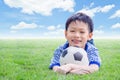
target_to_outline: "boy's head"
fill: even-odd
[[[68,41],[70,46],[77,46],[82,48],[86,48],[85,47],[86,42],[92,38],[93,32],[93,23],[91,18],[87,15],[83,13],[77,13],[73,15],[67,19],[65,27],[65,36]]]

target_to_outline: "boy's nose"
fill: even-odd
[[[80,37],[80,33],[78,32],[76,32],[75,35],[75,37]]]

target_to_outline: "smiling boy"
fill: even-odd
[[[54,55],[51,61],[49,68],[56,72],[64,74],[70,73],[77,74],[85,74],[92,73],[99,70],[101,62],[99,55],[98,49],[90,42],[92,40],[93,32],[93,23],[91,18],[87,15],[83,13],[77,13],[75,14],[74,14],[70,17],[67,19],[65,29],[65,36],[67,40],[68,41],[64,44],[60,46],[55,50]],[[80,65],[69,63],[71,64],[68,64],[60,66],[60,61],[59,63],[60,56],[65,49],[69,47],[70,46],[76,46],[84,49],[87,53],[88,58],[89,62],[89,65],[87,66]]]

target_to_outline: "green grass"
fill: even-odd
[[[52,57],[53,53],[54,50],[61,44],[65,42],[65,40],[61,39],[35,39],[17,40],[19,39],[13,40],[2,40],[1,38],[0,43],[0,80],[120,80],[119,73],[120,75],[120,39],[113,40],[105,39],[96,39],[95,42],[96,45],[99,50],[102,61],[102,65],[99,71],[91,74],[83,75],[73,75],[69,74],[67,75],[63,75],[55,73],[51,70],[48,69],[51,57]]]

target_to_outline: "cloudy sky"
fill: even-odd
[[[10,38],[21,37],[25,38],[32,37],[64,37],[64,28],[66,20],[68,17],[77,12],[83,12],[87,14],[93,19],[94,25],[94,37],[120,37],[120,1],[118,0],[0,0],[0,38]]]

